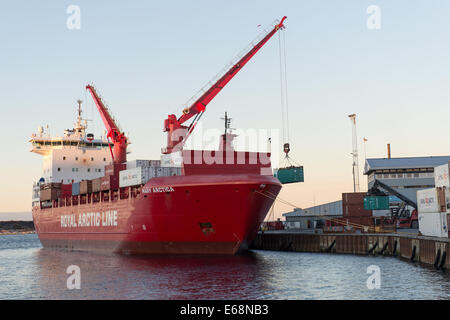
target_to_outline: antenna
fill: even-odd
[[[353,165],[352,163],[353,169],[353,178],[354,192],[359,192],[360,190],[359,176],[358,153],[357,141],[356,120],[356,114],[350,114],[352,115],[348,115],[352,123],[352,147]]]
[[[225,136],[231,128],[230,127],[232,118],[229,118],[227,114],[227,112],[225,112],[225,116],[222,118],[220,119],[224,120],[224,122],[225,132],[224,130]]]

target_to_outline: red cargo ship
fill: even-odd
[[[238,152],[233,149],[233,139],[235,135],[229,132],[229,120],[225,117],[225,129],[218,151],[196,150],[183,150],[184,143],[194,129],[206,106],[234,76],[277,31],[283,28],[284,19],[277,23],[229,69],[189,107],[184,109],[181,118],[170,114],[164,124],[164,129],[168,134],[168,141],[160,160],[126,162],[128,139],[118,127],[92,85],[86,87],[93,97],[108,132],[106,138],[97,139],[91,134],[86,134],[87,125],[83,121],[81,115],[81,101],[79,101],[78,118],[74,129],[65,131],[63,138],[46,136],[42,126],[30,141],[33,147],[31,151],[44,156],[43,176],[33,189],[33,217],[37,233],[44,247],[132,254],[233,254],[246,248],[255,236],[281,188],[280,182],[273,176],[269,153]],[[189,127],[183,124],[194,117]]]

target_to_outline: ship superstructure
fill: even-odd
[[[33,134],[30,140],[32,147],[30,151],[43,156],[42,178],[41,182],[52,183],[63,183],[68,184],[85,180],[90,180],[104,176],[104,167],[111,162],[111,157],[110,148],[115,147],[104,139],[95,139],[93,134],[86,133],[87,125],[87,121],[83,121],[82,116],[81,100],[78,100],[78,113],[77,120],[73,129],[68,129],[64,131],[64,135],[59,137],[52,137],[40,127],[37,134]]]

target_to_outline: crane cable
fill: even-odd
[[[285,136],[285,127],[286,129],[285,122],[285,105],[284,86],[283,79],[282,56],[281,35],[282,31],[280,31],[278,35],[279,39],[279,59],[280,79],[280,103],[281,107],[282,125],[282,135],[283,143],[286,141]]]
[[[284,150],[285,156],[282,162],[282,167],[292,166],[292,160],[289,156],[290,147],[289,142],[290,138],[289,117],[288,89],[287,72],[287,64],[286,41],[286,37],[285,30],[281,30],[279,34],[279,58],[280,80],[280,96],[281,104],[282,126],[283,152]],[[299,165],[295,161],[294,164]]]
[[[285,98],[286,112],[286,116],[287,136],[287,141],[288,143],[290,139],[289,134],[290,134],[289,129],[289,111],[288,98],[288,94],[287,69],[286,49],[286,35],[284,29],[282,33],[283,41],[284,63],[285,91]]]

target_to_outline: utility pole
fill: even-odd
[[[350,114],[352,115],[348,115],[352,123],[352,143],[353,147],[352,147],[353,165],[353,178],[354,192],[360,192],[359,174],[358,155],[357,139],[356,124],[356,114]]]

